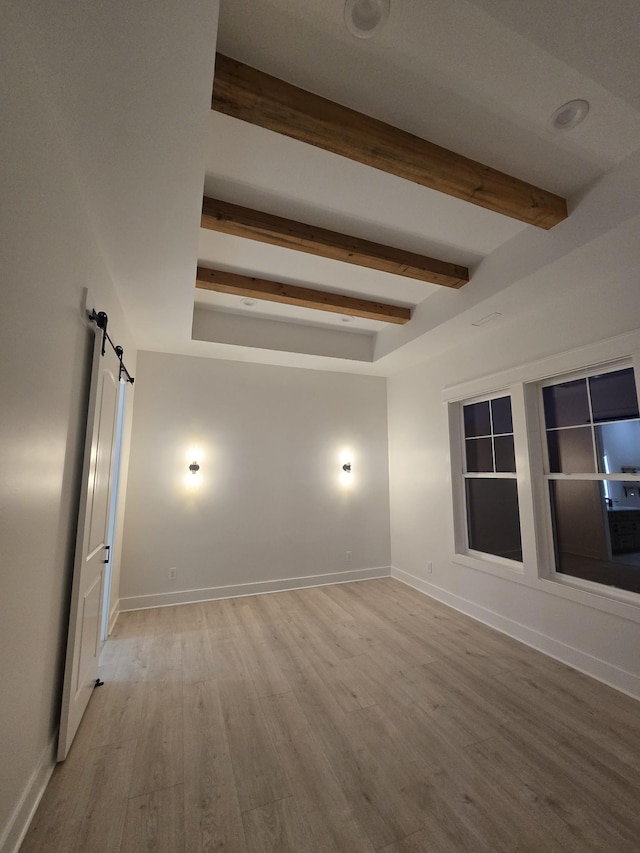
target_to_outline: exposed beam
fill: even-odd
[[[459,288],[469,280],[468,268],[425,256],[305,224],[204,196],[201,223],[204,228],[321,256],[431,283],[455,288]]]
[[[198,266],[196,288],[228,294],[315,309],[351,316],[398,324],[404,324],[410,320],[411,312],[408,308],[356,298],[284,283],[240,275]]]
[[[548,229],[567,217],[566,199],[455,153],[402,130],[311,93],[217,53],[211,107],[220,112],[310,144],[521,221]]]

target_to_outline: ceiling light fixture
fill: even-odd
[[[353,322],[356,319],[352,316],[345,315],[341,317],[341,321],[345,323]]]
[[[558,131],[567,131],[573,129],[585,119],[589,111],[590,107],[588,101],[581,99],[576,99],[568,102],[561,106],[554,112],[549,121],[549,128]]]
[[[247,307],[252,307],[256,304],[255,300],[248,298],[244,298],[246,299],[242,299],[242,304]]]
[[[344,14],[345,22],[348,29],[354,37],[365,39],[371,37],[381,29],[388,19],[390,8],[390,0],[346,0]]]

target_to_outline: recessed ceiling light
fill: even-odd
[[[341,317],[342,322],[347,323],[354,321],[356,319],[352,316],[348,316],[346,315]]]
[[[576,99],[568,102],[561,106],[554,112],[549,121],[549,126],[551,130],[564,131],[571,130],[581,123],[586,117],[589,111],[590,107],[589,103],[583,99]]]
[[[252,299],[248,298],[244,298],[246,299],[242,299],[242,304],[247,307],[251,307],[255,305],[256,301]]]
[[[346,0],[344,15],[346,25],[351,34],[359,38],[370,38],[383,27],[388,18],[390,9],[390,0]]]

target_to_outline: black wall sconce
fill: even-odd
[[[199,464],[195,461],[189,465],[189,470],[195,475],[200,469],[200,468]]]
[[[347,473],[351,473],[351,462],[345,462],[342,466],[342,470]]]

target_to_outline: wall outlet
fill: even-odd
[[[432,572],[432,563],[431,561],[427,561],[426,566],[426,572],[427,574],[431,574]]]
[[[168,578],[171,580],[175,580],[177,575],[177,567],[173,567],[168,569]]]
[[[346,550],[346,560],[347,562],[351,562],[352,560],[352,551],[348,550],[347,552]]]

